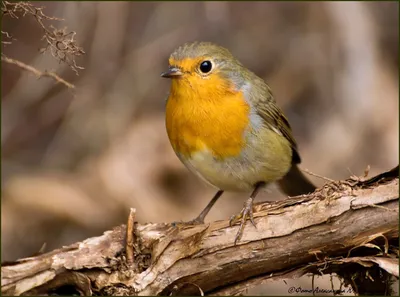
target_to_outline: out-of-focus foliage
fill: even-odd
[[[44,24],[76,32],[75,39],[87,54],[77,58],[77,63],[85,68],[76,75],[67,64],[61,63],[49,53],[41,54],[43,30],[30,15],[17,19],[3,16],[2,29],[14,38],[10,44],[2,45],[3,54],[39,69],[53,71],[77,87],[73,91],[49,78],[36,79],[34,75],[13,65],[2,63],[2,136],[2,260],[10,260],[37,252],[45,241],[50,249],[92,236],[125,221],[130,207],[136,207],[139,222],[153,222],[187,220],[197,215],[215,192],[188,172],[175,156],[167,139],[164,124],[164,106],[170,82],[158,76],[166,68],[168,56],[174,48],[189,40],[213,41],[228,48],[245,65],[267,81],[292,125],[303,161],[302,167],[329,178],[346,178],[351,174],[361,175],[369,163],[371,175],[391,168],[398,163],[398,92],[398,2],[80,2],[33,2],[36,6],[44,5],[46,15],[65,19],[64,21],[44,20]],[[241,208],[247,194],[226,193],[209,215],[208,220],[226,219]],[[260,195],[259,199],[280,199],[284,196],[274,190]],[[319,186],[325,181],[312,178]]]

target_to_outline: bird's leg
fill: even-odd
[[[244,206],[240,213],[237,215],[232,216],[230,220],[230,226],[234,225],[235,223],[241,219],[241,222],[240,227],[235,237],[234,245],[235,243],[235,245],[242,235],[245,224],[248,218],[256,229],[256,225],[254,221],[253,214],[253,202],[255,198],[260,190],[265,184],[264,182],[260,182],[256,184],[254,189],[250,196],[244,204]]]
[[[204,220],[207,215],[213,206],[219,198],[220,198],[224,191],[223,190],[219,190],[214,196],[203,210],[196,218],[192,220],[187,222],[183,222],[175,223],[175,224],[194,225],[200,224],[204,224]]]

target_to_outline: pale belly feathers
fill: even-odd
[[[228,191],[251,191],[256,183],[260,182],[271,183],[283,177],[290,170],[292,153],[289,142],[281,135],[276,131],[270,130],[263,126],[256,130],[252,129],[248,129],[245,133],[245,146],[242,151],[238,156],[221,159],[215,158],[210,150],[206,149],[193,153],[190,158],[182,156],[178,153],[178,157],[186,166],[191,171],[216,188]]]

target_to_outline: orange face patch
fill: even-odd
[[[204,78],[196,73],[184,73],[182,78],[172,80],[171,90],[166,107],[166,120],[167,132],[174,150],[183,156],[189,157],[197,151],[210,150],[215,157],[219,159],[236,156],[240,154],[245,144],[244,133],[248,126],[250,108],[243,96],[242,92],[235,90],[233,84],[216,72]],[[198,65],[200,59],[185,59],[176,64],[170,64],[179,67],[184,71],[189,71]]]

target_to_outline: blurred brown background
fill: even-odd
[[[267,81],[290,121],[302,156],[302,167],[329,178],[342,179],[352,174],[362,175],[367,165],[371,166],[370,175],[393,168],[399,161],[398,8],[396,2],[124,2],[34,2],[45,7],[45,14],[65,19],[48,23],[77,33],[75,38],[87,53],[76,61],[84,68],[77,77],[68,65],[60,63],[48,53],[40,54],[42,30],[32,16],[15,19],[4,16],[1,27],[15,38],[11,45],[2,46],[3,54],[42,70],[52,70],[77,86],[72,91],[48,78],[37,80],[35,76],[12,65],[2,63],[1,158],[2,182],[2,260],[12,260],[37,252],[46,241],[48,250],[96,235],[114,226],[125,222],[130,207],[137,208],[137,220],[142,223],[187,220],[198,214],[215,192],[181,165],[170,146],[164,128],[164,106],[170,83],[158,75],[167,68],[167,59],[172,50],[184,42],[198,40],[215,42],[228,48],[245,65]],[[242,194],[226,193],[210,213],[208,220],[226,219],[240,210],[245,199]],[[272,186],[270,191],[261,195],[257,200],[276,200],[284,197]],[[311,177],[321,186],[325,181]]]

